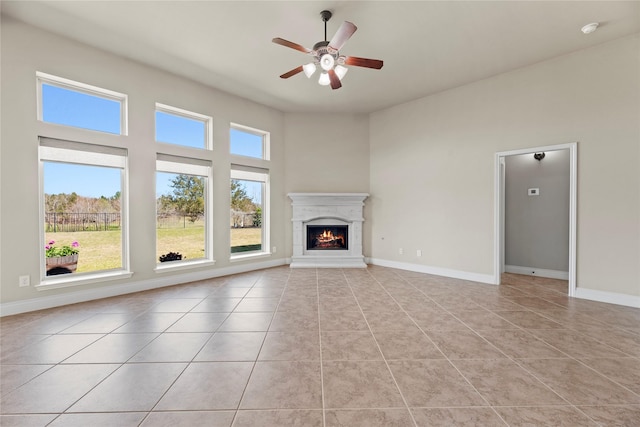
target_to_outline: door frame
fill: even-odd
[[[577,229],[577,142],[571,143],[498,152],[495,155],[494,196],[494,283],[499,286],[505,267],[505,158],[509,156],[561,150],[568,149],[570,169],[569,174],[569,250],[568,283],[568,296],[574,297],[576,290],[576,265],[577,259],[576,255]]]

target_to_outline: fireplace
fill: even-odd
[[[292,202],[293,244],[293,251],[290,268],[366,268],[362,248],[362,232],[364,200],[369,196],[365,193],[289,193]]]
[[[348,226],[325,226],[307,225],[307,247],[306,245],[307,250],[348,250]]]

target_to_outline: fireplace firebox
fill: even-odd
[[[348,250],[348,225],[307,225],[307,250]]]

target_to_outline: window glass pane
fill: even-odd
[[[206,258],[206,237],[205,233],[206,213],[205,193],[206,177],[193,175],[162,172],[156,172],[157,229],[156,258],[158,262],[193,260]]]
[[[206,148],[206,125],[204,121],[185,117],[160,111],[156,111],[156,141],[161,142],[198,148]]]
[[[44,195],[45,217],[44,229],[47,276],[62,274],[92,272],[122,268],[122,233],[121,200],[122,189],[121,169],[114,168],[44,161]],[[71,255],[78,251],[77,259],[59,259],[60,255]]]
[[[231,253],[255,251],[263,251],[263,235],[262,231],[264,183],[260,182],[245,180],[231,179]]]
[[[264,157],[264,136],[262,135],[251,133],[237,129],[231,127],[230,134],[230,150],[231,154],[239,155],[263,159]]]
[[[117,134],[121,134],[121,101],[114,100],[69,89],[42,83],[42,119],[46,122]]]

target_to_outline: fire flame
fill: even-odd
[[[335,240],[335,236],[333,234],[330,230],[324,230],[318,237],[318,239],[323,240]]]

